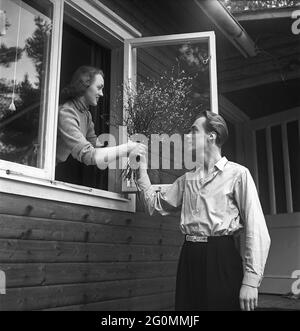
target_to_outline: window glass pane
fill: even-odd
[[[183,154],[184,144],[183,135],[189,132],[195,116],[201,110],[210,109],[210,68],[209,43],[206,38],[201,41],[179,41],[172,44],[136,47],[137,61],[136,84],[135,88],[137,92],[133,112],[133,120],[128,125],[130,134],[137,133],[143,134],[149,138],[151,134],[166,135],[170,137],[175,134],[181,137],[181,145],[176,142],[175,146],[170,145],[169,151],[150,149],[151,154],[149,175],[153,183],[169,184],[189,169],[185,165]],[[159,170],[152,162],[152,155],[154,159],[159,158]],[[179,163],[183,164],[179,170]]]
[[[49,70],[52,27],[53,7],[52,3],[47,0],[22,1],[18,0],[6,0],[1,2],[1,19],[5,22],[5,26],[0,32],[0,133],[0,159],[39,168],[44,168],[45,131]]]

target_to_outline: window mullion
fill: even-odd
[[[59,100],[60,78],[61,55],[62,47],[63,18],[64,16],[64,0],[51,0],[54,5],[53,22],[52,43],[50,67],[50,79],[48,91],[48,103],[46,127],[46,137],[45,160],[45,169],[47,178],[54,181],[55,175],[56,151],[56,140],[58,109]]]

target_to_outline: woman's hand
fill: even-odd
[[[130,140],[129,140],[127,144],[128,152],[129,155],[146,155],[147,151],[147,146],[141,143],[134,142]]]
[[[128,155],[137,147],[138,143],[131,140],[128,140],[127,147],[128,151]]]

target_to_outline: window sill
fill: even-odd
[[[85,205],[100,208],[122,211],[135,212],[135,194],[129,194],[127,198],[122,195],[117,193],[94,189],[61,182],[34,178],[12,174],[7,174],[4,172],[0,171],[0,192],[4,193],[41,199],[69,203],[79,205]]]

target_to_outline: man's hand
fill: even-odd
[[[142,153],[144,154],[139,154],[140,156],[139,169],[142,170],[146,170],[148,167],[146,155],[146,153]]]
[[[242,311],[253,311],[258,305],[258,289],[247,285],[242,285],[240,292],[240,306]]]
[[[141,171],[147,172],[147,161],[146,157],[148,153],[148,147],[142,143],[135,143],[130,141],[128,144],[130,145],[131,149],[129,156],[129,164],[131,168],[136,170],[139,169],[138,174]]]

